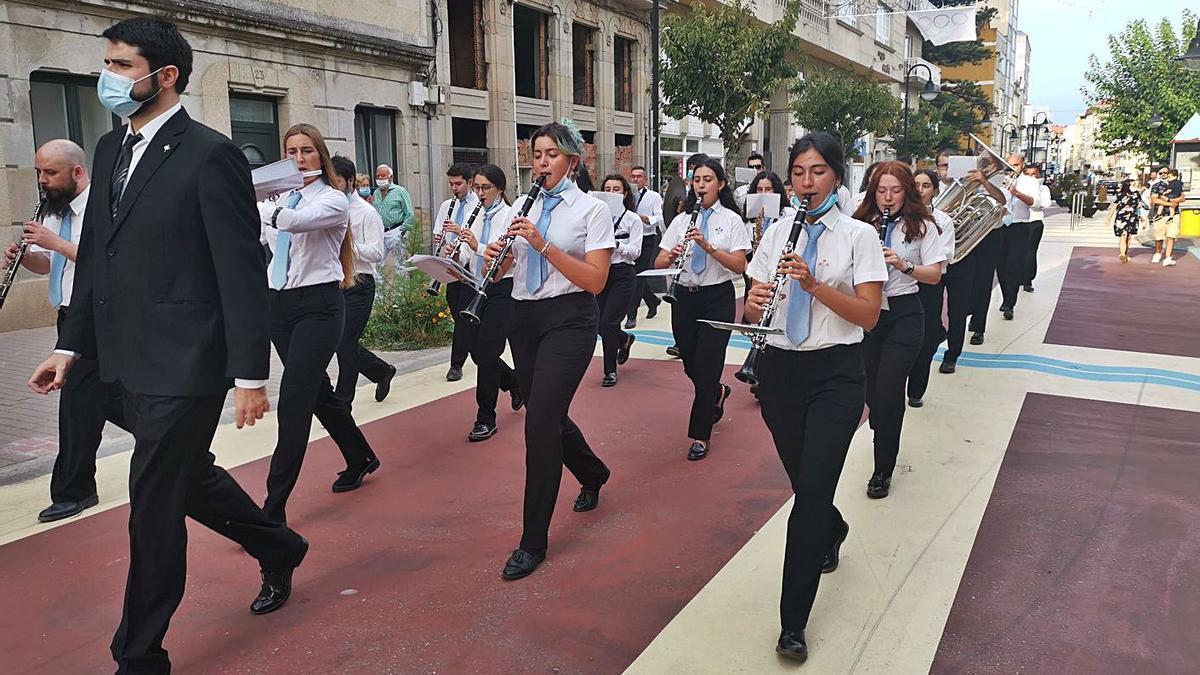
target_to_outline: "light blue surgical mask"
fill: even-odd
[[[134,80],[106,69],[102,70],[97,85],[97,95],[102,105],[112,113],[123,118],[128,118],[135,113],[147,102],[154,99],[161,91],[161,86],[154,94],[144,101],[137,101],[132,98],[132,91],[136,83],[153,76],[162,70],[161,68],[140,79]]]
[[[371,193],[370,187],[359,187],[358,190],[358,194],[363,197],[368,197]]]
[[[838,199],[836,191],[832,191],[820,205],[814,208],[810,208],[807,213],[808,216],[818,218],[824,215],[828,212],[838,203]],[[793,195],[792,202],[793,206],[799,209],[801,199]]]

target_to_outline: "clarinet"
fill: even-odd
[[[28,249],[29,245],[23,238],[19,242],[15,256],[11,262],[5,269],[3,278],[0,282],[0,308],[2,308],[6,298],[15,282],[15,278],[19,270],[21,262]],[[39,188],[39,198],[31,220],[40,222],[45,204],[45,196]]]
[[[686,239],[687,235],[696,229],[696,223],[700,209],[698,204],[697,207],[692,211],[689,224],[685,231],[684,236],[686,240],[682,254],[675,260],[669,269],[683,269],[687,261],[694,246],[695,239]],[[673,305],[678,299],[677,295],[678,279],[680,275],[675,275],[672,279],[663,300]]]
[[[444,227],[434,239],[434,247],[432,253],[435,257],[441,257],[442,244],[445,237]],[[433,280],[425,291],[431,296],[435,296],[439,294],[441,286],[441,282],[437,280]],[[449,221],[451,218],[458,199],[452,197],[449,203],[444,221]]]
[[[758,333],[750,336],[751,348],[741,369],[734,375],[738,380],[756,387],[759,382],[756,370],[759,358],[766,345],[767,338],[765,334]],[[774,280],[774,287],[770,301],[765,307],[757,325],[762,328],[770,327],[784,294],[783,289],[788,277],[785,273],[777,271]],[[780,262],[787,255],[794,252],[807,215],[809,200],[804,198],[799,204],[789,235],[780,255]]]
[[[503,243],[499,253],[486,267],[475,295],[468,307],[460,312],[460,316],[464,317],[474,325],[479,325],[482,303],[486,301],[487,291],[491,286],[504,261],[511,252],[517,236],[505,233],[497,240]],[[547,178],[547,174],[541,174],[535,179],[517,216],[513,220],[526,217],[531,209],[534,202],[540,193]]]

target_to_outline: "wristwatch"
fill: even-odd
[[[277,218],[280,213],[284,208],[280,206],[274,210],[271,217],[270,226],[273,228],[278,229],[277,222]]]
[[[903,270],[903,274],[910,275],[914,271],[915,267],[914,263],[908,262],[907,267]]]

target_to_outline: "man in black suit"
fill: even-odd
[[[302,536],[269,518],[215,461],[209,450],[230,385],[235,385],[236,426],[251,425],[269,409],[265,386],[269,370],[267,279],[255,195],[246,158],[228,138],[190,119],[179,102],[192,70],[192,50],[173,24],[157,18],[139,17],[117,23],[102,34],[109,41],[97,95],[109,110],[130,120],[127,126],[102,136],[94,153],[93,186],[86,208],[87,224],[79,248],[71,312],[66,317],[54,354],[38,367],[28,383],[38,393],[61,389],[78,357],[97,357],[102,380],[119,382],[135,441],[130,470],[130,563],[122,621],[110,646],[121,673],[169,673],[170,664],[162,644],[171,616],[182,599],[186,574],[186,515],[238,543],[261,564],[263,583],[250,611],[260,615],[280,607],[290,594],[292,573],[309,548]]]

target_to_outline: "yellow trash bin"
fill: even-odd
[[[1185,237],[1200,237],[1200,207],[1189,207],[1181,209],[1180,224],[1180,236]]]

